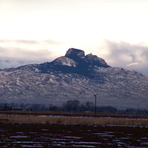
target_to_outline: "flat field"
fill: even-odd
[[[119,114],[107,114],[99,113],[95,115],[91,113],[59,113],[53,112],[55,113],[47,112],[34,112],[16,111],[8,111],[10,112],[5,111],[1,111],[0,114],[0,121],[20,123],[48,123],[53,124],[58,123],[69,124],[85,124],[104,125],[118,125],[137,126],[148,126],[148,116],[146,115],[137,115]]]
[[[16,112],[0,112],[0,134],[1,132],[0,141],[0,147],[4,148],[11,147],[19,148],[24,147],[47,148],[45,147],[60,148],[62,147],[67,148],[76,148],[74,147],[80,148],[85,147],[85,148],[89,147],[96,148],[107,148],[112,147],[110,148],[126,147],[135,148],[148,147],[148,123],[147,116],[133,115],[119,115],[115,114],[110,115],[104,114],[97,114],[96,116],[88,114],[64,113],[56,114],[58,113],[28,112],[21,112],[14,111]]]
[[[0,141],[0,147],[5,148],[11,147],[14,148],[30,147],[39,148],[45,148],[49,147],[54,148],[76,148],[74,147],[80,148],[85,147],[85,148],[89,147],[94,148],[107,148],[112,147],[110,148],[128,147],[133,148],[148,147],[148,128],[140,127],[115,126],[109,126],[87,125],[82,125],[48,124],[41,124],[25,123],[0,123],[0,134],[1,132]]]

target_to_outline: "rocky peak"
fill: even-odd
[[[72,48],[68,49],[68,50],[65,55],[66,57],[74,59],[72,58],[81,58],[85,56],[85,52],[83,50]]]
[[[105,60],[96,56],[97,55],[88,54],[87,56],[86,54],[84,61],[85,59],[85,62],[93,66],[106,67],[110,67],[105,61]]]
[[[54,60],[52,63],[54,63],[54,65],[68,66],[76,67],[76,62],[69,58],[65,56],[61,56],[63,57],[60,57]]]
[[[85,52],[83,50],[72,48],[68,49],[68,50],[65,55],[65,57],[69,58],[76,62],[77,64],[78,65],[84,68],[92,66],[95,67],[93,66],[104,67],[110,67],[105,61],[104,59],[100,58],[95,55],[89,54],[85,56]]]

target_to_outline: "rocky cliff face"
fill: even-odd
[[[128,107],[137,108],[138,106],[142,108],[147,108],[148,100],[148,76],[145,76],[140,73],[133,71],[126,70],[122,68],[115,68],[108,65],[103,59],[91,54],[85,55],[84,51],[77,49],[70,48],[64,56],[58,58],[51,62],[44,63],[40,64],[29,65],[23,66],[16,68],[4,70],[0,71],[0,102],[32,103],[53,104],[61,104],[66,101],[72,99],[76,99],[82,102],[90,101],[93,102],[94,100],[94,94],[97,94],[97,101],[98,105],[109,105],[117,107]]]
[[[83,58],[85,55],[84,51],[79,49],[71,48],[66,52],[65,56],[71,58],[72,59],[79,58]]]
[[[106,67],[110,67],[103,59],[98,57],[95,55],[89,54],[85,56],[85,55],[84,51],[83,51],[79,49],[70,48],[67,52],[65,56],[66,57],[67,57],[77,62],[77,65],[82,66],[80,65],[87,67],[91,67],[89,66],[95,67],[93,66]]]

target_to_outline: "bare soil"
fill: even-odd
[[[0,125],[0,147],[3,148],[9,148],[7,147],[16,148],[29,147],[42,148],[46,147],[45,148],[49,147],[54,148],[76,148],[74,147],[80,148],[85,147],[85,148],[89,147],[94,148],[117,148],[122,147],[120,148],[127,147],[133,148],[138,147],[148,147],[148,127],[142,127],[134,126],[136,127],[122,126],[111,126],[89,125],[60,124],[55,124],[43,123],[45,124],[37,123],[17,123],[1,122]]]

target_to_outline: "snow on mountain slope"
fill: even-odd
[[[27,65],[16,68],[3,70],[0,71],[0,102],[32,103],[53,104],[61,104],[71,99],[75,99],[79,100],[83,102],[89,101],[94,102],[94,94],[97,94],[97,101],[98,105],[109,105],[117,107],[128,107],[137,108],[137,106],[144,108],[148,108],[148,76],[143,75],[135,71],[131,71],[120,68],[111,67],[102,59],[94,55],[85,55],[84,51],[72,48],[67,51],[65,56],[57,58],[54,61],[40,64]]]
[[[76,67],[77,63],[76,65],[76,62],[69,58],[64,56],[60,57],[56,59],[53,61],[54,65],[68,66]]]

